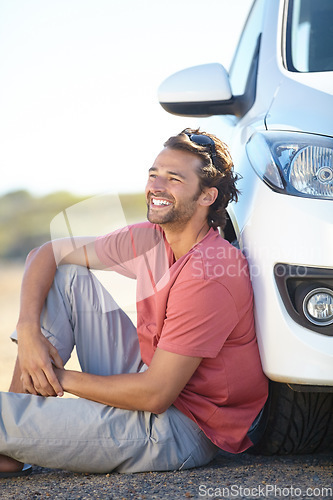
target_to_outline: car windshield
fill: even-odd
[[[286,56],[287,68],[292,71],[303,72],[312,72],[333,71],[333,0],[290,0],[289,3],[287,23],[286,42]]]

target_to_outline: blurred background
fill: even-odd
[[[70,207],[76,207],[69,221],[82,217],[79,233],[106,232],[118,226],[146,217],[143,194],[147,171],[168,137],[187,127],[204,126],[204,120],[190,119],[172,116],[163,111],[157,100],[157,89],[161,82],[171,74],[186,67],[212,62],[220,62],[228,69],[242,28],[253,0],[191,0],[58,0],[0,0],[0,172],[0,390],[7,390],[8,374],[11,370],[16,350],[6,338],[15,326],[19,304],[19,290],[25,256],[30,250],[54,237],[69,235],[62,219]]]

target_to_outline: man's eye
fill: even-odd
[[[172,176],[171,180],[174,181],[180,182],[180,179],[173,177]]]

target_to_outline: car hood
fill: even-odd
[[[333,122],[332,118],[333,102],[333,72],[326,72],[324,73],[296,73],[289,77],[282,78],[280,83],[277,88],[270,107],[265,118],[265,122],[267,130],[291,130],[324,135],[333,136]]]

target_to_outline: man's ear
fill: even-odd
[[[210,188],[205,188],[203,192],[201,193],[200,198],[200,204],[203,206],[208,206],[212,205],[215,201],[218,195],[218,191],[216,187],[212,187]]]

